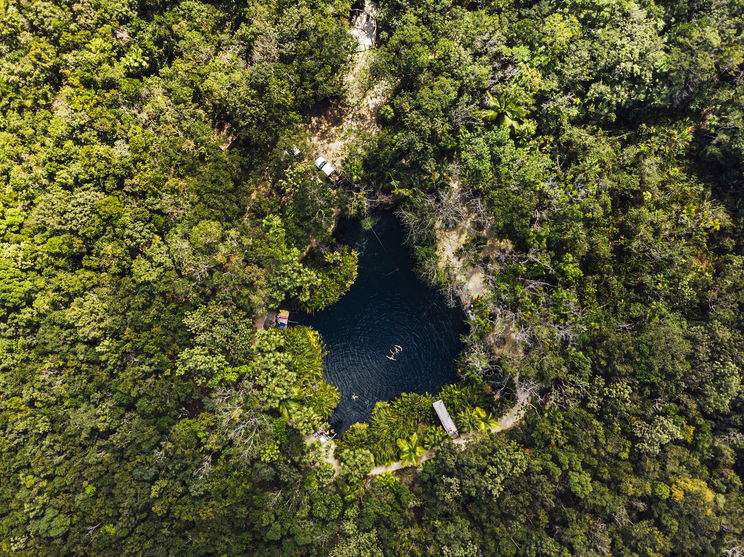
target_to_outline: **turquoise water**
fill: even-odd
[[[413,259],[404,241],[404,230],[392,212],[381,212],[372,217],[374,224],[371,230],[366,230],[357,222],[342,222],[336,234],[340,241],[352,246],[360,252],[358,279],[348,293],[328,309],[313,315],[298,317],[299,323],[313,327],[321,333],[328,352],[324,361],[324,374],[327,381],[340,389],[342,399],[330,421],[337,432],[342,432],[354,423],[368,420],[376,402],[390,400],[405,392],[436,393],[443,385],[457,381],[454,360],[461,346],[460,337],[465,331],[463,313],[457,309],[448,307],[440,294],[422,283],[413,272]],[[402,347],[393,360],[387,358],[396,345]]]

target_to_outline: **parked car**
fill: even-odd
[[[315,162],[316,167],[323,172],[330,179],[335,172],[334,167],[325,159],[322,157],[318,157]]]
[[[284,155],[289,156],[293,156],[297,158],[300,156],[301,152],[300,149],[296,146],[294,145],[289,148],[283,151]]]

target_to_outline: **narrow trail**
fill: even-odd
[[[535,384],[530,382],[520,382],[519,377],[515,377],[514,381],[517,387],[516,398],[516,403],[497,420],[498,425],[487,431],[491,433],[501,433],[519,425],[522,421],[532,398],[535,393]],[[334,470],[334,477],[340,473],[340,463],[335,456],[336,442],[331,439],[323,440],[314,435],[309,435],[304,437],[305,442],[309,445],[316,442],[320,442],[320,451],[315,455],[321,460],[331,465]],[[375,467],[368,472],[367,476],[374,476],[389,472],[393,472],[408,467],[400,461],[396,461],[389,464]],[[461,435],[453,441],[455,445],[463,448],[478,437],[483,432],[470,432]],[[429,449],[420,459],[417,467],[436,456],[436,449]]]
[[[490,433],[501,433],[519,425],[523,419],[537,388],[537,384],[528,380],[522,382],[518,376],[513,379],[516,386],[516,403],[495,421],[499,424],[487,431]],[[334,477],[338,475],[340,470],[340,464],[335,455],[336,442],[331,439],[321,439],[314,435],[305,436],[305,443],[310,444],[320,442],[320,452],[316,454],[317,458],[331,465],[334,470]],[[376,476],[388,472],[393,472],[408,467],[400,461],[396,461],[389,464],[373,467],[366,476]],[[453,441],[455,445],[463,448],[469,443],[478,438],[482,432],[469,432],[461,435]],[[436,456],[436,449],[429,449],[420,459],[417,467]]]
[[[377,5],[373,0],[365,0],[364,10],[356,10],[352,18],[352,26],[348,32],[357,40],[357,48],[345,70],[344,80],[345,92],[343,100],[332,104],[320,114],[312,117],[306,127],[311,136],[311,144],[314,157],[322,156],[332,164],[338,167],[347,153],[347,148],[365,134],[376,134],[380,128],[377,118],[380,109],[388,99],[392,88],[391,84],[383,80],[373,78],[371,71],[375,53]]]
[[[352,25],[348,32],[357,40],[357,48],[348,64],[344,68],[344,98],[339,102],[334,102],[319,113],[310,117],[308,122],[302,126],[310,134],[310,153],[311,159],[322,157],[338,170],[343,171],[343,161],[352,145],[365,135],[373,135],[380,130],[378,119],[379,110],[387,101],[392,90],[391,84],[379,79],[374,82],[370,73],[375,53],[377,5],[373,0],[365,0],[364,10],[354,10],[352,17]],[[340,209],[336,207],[329,232],[333,232],[338,221]],[[300,256],[300,261],[316,246],[317,242],[313,239]]]
[[[522,388],[517,378],[514,379],[517,386],[517,402],[500,418],[497,421],[500,425],[489,430],[490,433],[499,433],[510,429],[520,424],[529,405],[529,402],[533,394],[532,388]],[[373,468],[367,475],[374,476],[389,472],[400,470],[407,467],[401,461],[397,461],[390,464]],[[462,435],[454,440],[455,445],[465,447],[469,443],[476,439],[480,432],[471,432]],[[420,459],[418,466],[434,457],[436,453],[436,449],[430,449]]]
[[[520,424],[524,416],[534,392],[534,385],[530,383],[520,383],[517,376],[515,382],[517,386],[517,401],[506,413],[497,420],[499,425],[489,430],[490,433],[498,433],[506,431]],[[320,450],[319,459],[331,465],[334,470],[334,476],[338,475],[340,468],[340,463],[335,457],[335,441],[331,440],[322,441],[314,436],[306,436],[305,441],[309,444],[316,441],[320,441]],[[375,467],[366,476],[374,476],[389,472],[393,472],[407,467],[400,460],[392,463]],[[468,432],[454,440],[455,445],[463,448],[469,443],[478,438],[481,432]],[[431,459],[436,455],[436,449],[430,449],[420,458],[418,466]]]

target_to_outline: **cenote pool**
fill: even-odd
[[[327,381],[340,389],[342,399],[330,421],[337,432],[342,432],[354,423],[368,420],[376,402],[390,400],[405,392],[435,393],[444,385],[456,381],[454,360],[460,348],[460,335],[466,331],[462,314],[457,308],[449,308],[440,294],[422,283],[413,272],[413,259],[404,241],[404,230],[390,211],[371,216],[374,224],[371,230],[365,230],[359,222],[341,222],[336,237],[359,251],[359,270],[357,280],[348,293],[326,311],[299,317],[299,323],[313,327],[321,333],[328,351],[324,364],[324,374]],[[387,358],[396,344],[402,348],[394,362]]]

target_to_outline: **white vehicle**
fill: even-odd
[[[301,153],[300,149],[294,145],[289,148],[290,149],[285,149],[282,153],[286,156],[290,156],[299,157]]]
[[[322,157],[316,158],[315,164],[318,169],[324,172],[329,179],[335,171],[334,167],[325,159]]]

